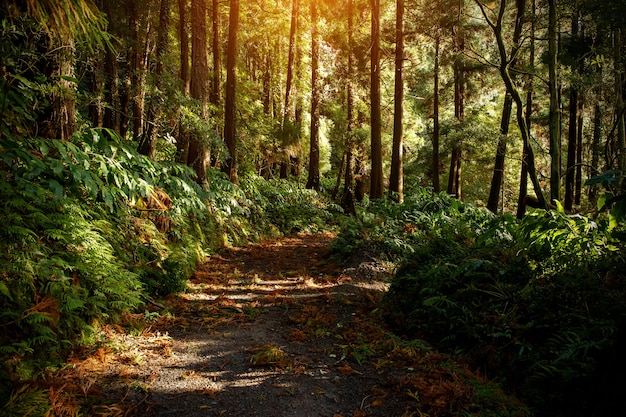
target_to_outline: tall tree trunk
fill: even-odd
[[[454,106],[455,118],[460,122],[464,121],[465,93],[465,71],[463,67],[462,57],[465,42],[463,35],[454,30],[455,51],[454,72]],[[453,144],[449,174],[447,193],[460,200],[462,199],[461,169],[462,161],[462,145],[459,141]],[[459,16],[463,6],[462,0],[459,4]]]
[[[500,60],[500,64],[499,71],[507,90],[516,105],[516,115],[518,127],[520,131],[526,152],[527,169],[535,192],[537,195],[538,204],[542,207],[548,209],[547,203],[543,195],[536,171],[534,155],[533,149],[530,145],[530,135],[527,121],[525,120],[522,100],[520,94],[511,77],[509,66],[510,62],[506,50],[504,38],[502,31],[502,21],[505,14],[506,0],[501,0],[500,6],[496,23],[490,19],[485,10],[485,6],[477,0],[476,2],[480,9],[487,24],[491,27],[496,39]],[[516,21],[521,21],[521,19],[516,19]]]
[[[219,26],[219,4],[218,0],[212,0],[212,47],[213,61],[212,84],[210,101],[216,108],[219,104],[221,99],[221,79],[220,75],[221,71],[221,52]]]
[[[207,120],[207,108],[208,96],[207,92],[209,71],[208,70],[207,38],[206,15],[206,0],[192,0],[191,5],[192,60],[190,90],[191,97],[199,101],[201,106],[201,118]],[[206,180],[206,169],[207,149],[202,143],[202,138],[198,137],[198,133],[194,132],[190,138],[189,146],[188,165],[194,168],[197,176],[196,181],[200,184],[204,184]]]
[[[75,93],[76,87],[74,82],[69,80],[69,77],[73,77],[74,55],[74,41],[69,37],[64,39],[60,39],[58,44],[54,50],[50,52],[51,58],[51,71],[49,75],[51,79],[58,79],[58,85],[51,95],[51,106],[52,108],[50,118],[44,122],[43,137],[65,140],[69,140],[77,130]]]
[[[282,145],[284,154],[281,163],[280,178],[287,178],[288,174],[288,165],[290,158],[288,148],[293,138],[293,124],[295,116],[295,107],[291,104],[296,100],[291,100],[294,74],[294,64],[296,56],[299,9],[299,0],[292,0],[292,10],[290,28],[286,84],[285,92],[284,109],[282,127],[283,127],[282,136]]]
[[[139,30],[139,26],[141,22],[137,3],[131,1],[127,3],[129,10],[130,17],[129,22],[129,29],[131,34],[132,50],[130,58],[131,60],[129,67],[130,75],[132,103],[133,140],[138,141],[141,136],[143,129],[142,123],[143,117],[143,92],[144,74],[142,58],[142,53]]]
[[[440,186],[439,169],[440,159],[439,155],[440,133],[440,127],[439,114],[440,110],[439,99],[439,85],[440,69],[439,65],[440,51],[440,33],[437,32],[435,40],[434,72],[433,101],[433,128],[432,145],[433,149],[431,169],[432,171],[432,178],[433,190],[436,194],[440,192]]]
[[[238,183],[236,160],[237,162],[236,129],[236,75],[237,45],[239,18],[239,0],[230,0],[229,25],[227,56],[227,64],[226,69],[227,73],[226,86],[225,109],[224,139],[229,155],[221,170],[226,173],[230,181],[234,183]]]
[[[353,66],[353,31],[354,27],[353,6],[353,0],[348,0],[348,7],[347,11],[348,23],[348,53],[347,86],[347,108],[346,157],[346,161],[344,187],[341,204],[346,213],[354,215],[356,212],[354,201],[354,141],[353,134],[354,112],[354,90],[352,82]]]
[[[371,146],[370,150],[371,154],[370,198],[374,199],[384,197],[383,182],[382,149],[381,116],[380,75],[380,0],[371,0],[371,74],[370,98],[371,136]]]
[[[404,63],[404,0],[397,0],[396,21],[395,81],[394,90],[394,124],[391,167],[389,191],[393,198],[396,198],[398,202],[402,203],[404,199],[403,192],[403,112],[404,90],[403,65]]]
[[[189,95],[190,88],[189,69],[189,42],[187,18],[187,0],[178,0],[179,18],[179,32],[180,54],[180,73],[179,75],[185,96]],[[177,148],[177,161],[181,163],[187,164],[189,157],[189,134],[181,115],[179,118],[179,130],[176,144]]]
[[[168,45],[170,18],[170,0],[161,0],[159,15],[159,23],[157,31],[157,40],[155,57],[156,63],[154,74],[154,86],[156,91],[150,99],[146,115],[146,128],[139,143],[138,152],[151,158],[155,156],[158,131],[158,120],[162,112],[162,98],[164,63],[164,55]]]
[[[578,101],[579,109],[578,107],[577,134],[576,159],[574,201],[574,205],[581,206],[582,184],[582,170],[583,162],[582,158],[583,150],[583,124],[584,102],[584,96],[581,94]]]
[[[491,184],[490,193],[488,199],[487,208],[494,213],[498,213],[498,207],[501,190],[504,180],[505,162],[511,113],[512,113],[513,101],[511,95],[506,93],[502,113],[500,129],[500,135],[497,146],[496,152],[496,156]]]
[[[597,175],[600,171],[599,167],[601,151],[600,146],[602,127],[602,112],[600,104],[597,100],[594,107],[594,119],[593,136],[591,148],[592,157],[591,160],[591,165],[589,175],[590,178]],[[589,186],[589,195],[588,197],[590,206],[595,207],[597,200],[597,186]]]
[[[548,0],[549,15],[548,22],[548,57],[549,79],[549,93],[550,97],[549,120],[550,151],[551,161],[550,194],[552,200],[560,201],[561,148],[560,139],[560,109],[557,73],[558,41],[557,0]]]
[[[615,101],[615,109],[617,132],[617,139],[616,143],[617,149],[617,159],[616,164],[610,164],[622,170],[626,170],[626,121],[624,107],[624,88],[623,84],[624,64],[622,54],[622,29],[616,28],[613,35],[614,40],[613,49],[614,47],[615,83],[616,96]]]
[[[319,108],[319,102],[320,96],[318,76],[319,48],[318,19],[317,0],[312,0],[310,4],[311,20],[311,115],[310,138],[309,167],[306,188],[320,191],[320,173],[319,122],[320,115]]]
[[[525,143],[522,147],[521,163],[520,182],[516,217],[520,219],[524,216],[526,209],[526,202],[528,187],[528,150]],[[530,137],[531,127],[531,122],[534,88],[532,75],[527,75],[526,84],[526,97],[525,120],[526,128]],[[530,19],[531,23],[529,61],[529,66],[533,71],[535,64],[535,56],[536,6],[536,0],[531,0],[531,15]]]
[[[496,152],[496,156],[489,197],[487,207],[492,212],[497,213],[500,194],[504,179],[506,152],[513,101],[510,94],[506,94],[503,106],[500,130],[500,135]],[[510,55],[512,58],[509,66],[515,66],[521,37],[526,4],[526,0],[517,0],[516,3],[517,10],[515,27],[512,40],[513,44]]]
[[[565,210],[571,211],[574,203],[576,168],[578,133],[577,129],[578,125],[578,88],[574,85],[570,85],[569,104],[568,145],[567,152],[564,205]],[[579,26],[578,17],[578,13],[573,13],[571,25],[571,34],[574,38],[578,36],[578,30]],[[580,73],[580,64],[576,68],[576,72]]]

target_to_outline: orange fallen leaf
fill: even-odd
[[[352,374],[362,375],[362,373],[352,368],[348,365],[344,365],[346,366],[342,366],[338,367],[338,370],[344,375],[354,375]]]

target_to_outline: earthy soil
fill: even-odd
[[[341,266],[329,259],[328,246],[331,235],[302,235],[268,241],[247,247],[226,249],[199,266],[186,292],[152,304],[144,314],[127,317],[124,327],[103,328],[99,349],[76,354],[67,369],[51,378],[61,401],[70,408],[69,392],[82,393],[79,405],[91,415],[110,416],[294,416],[299,417],[456,415],[454,410],[471,410],[472,389],[443,363],[442,356],[423,346],[410,346],[385,330],[377,314],[380,299],[387,287],[388,271],[378,263],[365,258],[355,259],[349,266]]]

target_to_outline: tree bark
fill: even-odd
[[[226,173],[230,181],[234,183],[238,182],[237,174],[236,117],[236,84],[237,80],[236,75],[237,48],[239,17],[239,0],[230,0],[229,27],[226,72],[227,70],[225,107],[224,140],[229,154],[221,170]]]
[[[159,23],[157,31],[157,40],[155,57],[156,63],[154,74],[154,87],[156,91],[150,99],[146,113],[146,128],[139,143],[138,152],[151,158],[155,156],[158,131],[158,120],[162,112],[163,101],[162,98],[164,63],[164,55],[168,45],[168,40],[170,20],[170,0],[161,0],[159,15]]]
[[[549,17],[548,20],[548,56],[549,80],[549,92],[550,98],[549,121],[550,149],[551,163],[550,192],[551,200],[555,200],[560,201],[561,148],[560,139],[560,108],[558,88],[557,71],[558,43],[557,0],[548,0]]]
[[[433,190],[436,194],[440,192],[439,165],[440,164],[439,149],[440,140],[439,101],[439,83],[440,69],[439,65],[440,53],[440,34],[437,32],[435,40],[434,72],[433,99],[433,128],[432,145],[433,149],[431,169],[432,171],[432,178]]]
[[[317,6],[317,0],[311,0],[310,6],[311,18],[311,115],[310,138],[309,167],[306,188],[320,191],[320,171],[319,126],[319,117],[320,119],[319,104],[320,96],[318,75],[319,55],[318,13]]]
[[[185,96],[189,95],[190,88],[189,71],[189,42],[187,18],[187,0],[178,0],[179,18],[179,32],[180,54],[180,71],[179,75]],[[189,133],[184,123],[183,124],[182,114],[179,118],[179,130],[176,144],[177,148],[177,161],[186,165],[189,158]]]
[[[506,50],[502,29],[502,23],[506,7],[506,0],[501,0],[496,23],[492,22],[487,13],[483,4],[476,0],[476,2],[480,9],[488,25],[491,27],[496,39],[500,60],[499,72],[508,92],[516,105],[516,114],[517,122],[522,138],[526,153],[527,168],[539,205],[545,209],[549,208],[541,190],[541,186],[538,179],[535,166],[534,152],[530,144],[530,135],[527,122],[524,116],[523,105],[521,97],[517,88],[514,84],[509,69],[510,62]],[[521,22],[521,18],[515,20]]]
[[[348,23],[348,48],[347,91],[347,115],[345,169],[344,189],[342,197],[341,205],[345,212],[352,215],[356,214],[354,201],[355,197],[354,192],[354,141],[353,134],[354,112],[354,90],[352,82],[352,78],[354,70],[353,53],[353,32],[354,28],[353,5],[353,0],[348,0],[348,7],[347,11]]]
[[[381,119],[380,72],[380,0],[371,0],[371,10],[372,14],[371,19],[371,75],[370,98],[371,136],[370,161],[371,159],[370,196],[373,199],[382,198],[384,194],[383,183],[382,148]]]
[[[205,120],[207,119],[207,103],[208,99],[207,95],[208,77],[209,73],[208,68],[207,43],[206,12],[206,0],[192,0],[191,5],[192,60],[190,90],[190,95],[200,103],[201,109],[200,117]],[[190,138],[188,159],[187,164],[195,169],[196,175],[196,181],[200,184],[204,184],[206,180],[206,168],[207,150],[198,134],[194,133]]]
[[[216,107],[219,105],[221,98],[221,56],[219,32],[219,4],[218,0],[212,0],[212,52],[213,60],[212,83],[210,102]]]
[[[280,178],[287,178],[288,174],[288,167],[290,156],[287,148],[290,144],[293,138],[293,128],[292,124],[295,118],[295,106],[292,105],[292,92],[294,73],[294,64],[296,56],[296,49],[299,15],[299,0],[292,0],[292,7],[289,42],[287,70],[282,128],[282,145],[284,154],[281,163],[280,174]]]
[[[404,0],[397,0],[396,21],[395,81],[394,82],[394,124],[391,168],[389,190],[390,194],[397,202],[402,203],[404,199],[403,192],[403,112],[404,90],[403,63],[404,65]]]
[[[508,138],[509,128],[513,102],[511,95],[506,93],[502,113],[500,132],[497,148],[493,174],[491,183],[490,192],[488,199],[487,208],[494,213],[498,213],[498,207],[502,185],[504,180],[505,162]]]
[[[500,195],[504,179],[506,152],[513,101],[511,95],[507,93],[504,101],[501,122],[499,139],[496,152],[496,156],[487,208],[497,214]],[[517,0],[516,5],[517,9],[515,26],[512,40],[513,44],[510,55],[512,57],[509,65],[513,67],[516,63],[516,57],[519,50],[526,4],[526,0]]]

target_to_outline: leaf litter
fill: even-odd
[[[107,326],[99,331],[100,341],[91,348],[75,352],[65,368],[50,375],[46,380],[57,416],[75,415],[79,405],[84,415],[103,416],[228,416],[306,417],[361,416],[529,416],[523,404],[505,394],[494,384],[445,355],[438,353],[425,342],[402,340],[387,330],[376,311],[387,285],[389,270],[376,263],[365,273],[368,266],[362,261],[357,268],[344,268],[329,259],[328,247],[333,235],[299,235],[266,241],[245,247],[225,249],[197,268],[186,292],[169,296],[161,302],[165,309],[152,308],[144,313],[125,316],[121,326]]]

